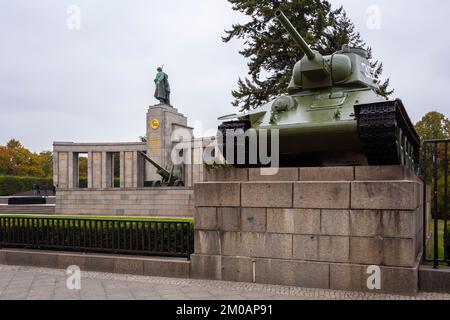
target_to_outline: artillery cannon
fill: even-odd
[[[268,138],[273,130],[277,130],[279,135],[279,146],[280,166],[373,165],[404,165],[414,170],[418,170],[420,145],[420,139],[400,99],[388,100],[379,94],[379,85],[375,77],[365,49],[344,45],[341,50],[331,55],[324,56],[310,47],[281,10],[276,10],[275,17],[291,36],[295,44],[304,52],[305,56],[295,64],[287,91],[287,95],[280,96],[261,106],[257,106],[251,111],[225,116],[218,119],[224,122],[219,126],[218,143],[223,155],[228,163],[237,167],[262,166],[259,155],[249,155],[258,148],[250,147],[248,137],[255,133],[259,140]],[[238,157],[239,147],[244,149]],[[233,148],[233,152],[226,151]]]
[[[144,186],[153,188],[162,187],[184,187],[185,185],[181,178],[176,174],[175,175],[173,165],[170,171],[164,168],[159,164],[152,159],[146,154],[144,152],[140,152],[141,156],[147,161],[154,166],[157,170],[157,174],[162,177],[160,181],[154,181],[146,182]]]

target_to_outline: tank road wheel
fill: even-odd
[[[404,136],[402,131],[401,128],[397,128],[398,133],[397,134],[397,142],[396,140],[397,147],[397,151],[400,165],[407,165],[406,158],[405,143],[405,139],[406,137]]]
[[[363,149],[368,159],[370,165],[404,165],[414,171],[418,171],[420,152],[420,139],[411,122],[401,101],[402,100],[396,100],[355,106],[355,113],[358,123],[358,128]]]

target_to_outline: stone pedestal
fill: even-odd
[[[198,278],[331,289],[414,294],[418,289],[418,269],[421,257],[423,221],[422,204],[422,183],[413,173],[403,167],[344,167],[340,168],[295,168],[281,169],[276,176],[264,176],[259,169],[232,169],[218,170],[207,173],[208,182],[195,184],[195,253],[192,257],[191,273],[194,278]],[[381,289],[369,288],[368,281],[375,269],[380,271]]]
[[[159,104],[149,108],[147,115],[147,154],[155,161],[165,168],[171,168],[173,164],[171,157],[174,144],[173,137],[174,132],[177,130],[183,134],[190,136],[191,140],[193,136],[192,129],[187,126],[187,118],[176,109],[170,106]],[[156,172],[156,169],[148,163],[146,165],[146,181],[154,181],[162,179]],[[184,171],[184,168],[179,167],[178,170]]]

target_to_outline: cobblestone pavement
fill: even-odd
[[[450,295],[427,293],[420,293],[414,297],[326,290],[298,288],[280,286],[212,281],[132,276],[103,273],[82,272],[81,290],[68,290],[66,286],[67,277],[64,270],[58,270],[28,267],[4,266],[0,264],[0,300],[90,300],[260,300],[320,300],[341,299],[364,300],[371,299],[394,300],[429,299],[450,300]]]

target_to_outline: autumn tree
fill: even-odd
[[[416,129],[422,140],[435,140],[450,139],[450,121],[445,115],[438,112],[429,112],[415,125]]]
[[[44,177],[48,177],[52,176],[53,168],[53,162],[52,153],[49,151],[38,154],[30,151],[21,144],[19,140],[12,139],[4,146],[0,146],[0,175],[23,176]]]

